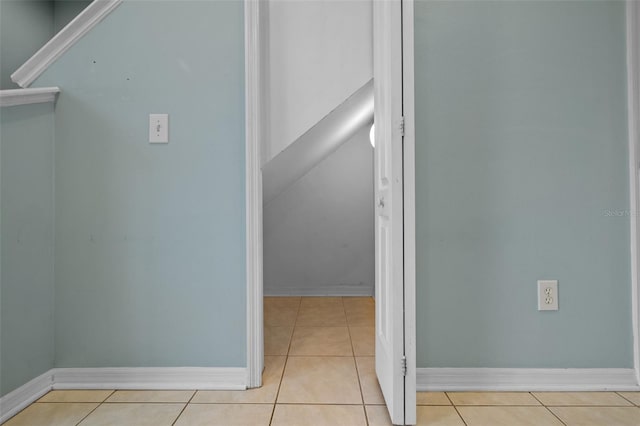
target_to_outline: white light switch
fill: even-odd
[[[149,114],[149,143],[169,143],[168,120],[168,114]]]

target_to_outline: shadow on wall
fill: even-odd
[[[373,152],[369,139],[369,126],[365,126],[335,152],[264,207],[264,291],[266,295],[372,295],[374,283],[374,226],[373,203]]]

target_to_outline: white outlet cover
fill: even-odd
[[[537,280],[538,292],[538,311],[558,311],[558,280]]]

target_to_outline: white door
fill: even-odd
[[[393,424],[405,424],[414,421],[415,414],[407,413],[405,406],[405,378],[406,368],[404,326],[403,218],[403,163],[402,70],[402,12],[400,0],[373,1],[374,90],[375,108],[375,163],[374,167],[375,189],[375,253],[376,257],[375,292],[376,297],[375,338],[375,354],[376,372]]]

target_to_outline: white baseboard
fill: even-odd
[[[0,398],[0,425],[7,420],[52,389],[123,389],[170,390],[245,390],[247,386],[247,368],[240,368],[160,367],[158,368],[58,368],[52,369],[15,390]]]
[[[264,286],[264,296],[373,296],[374,292],[374,287],[369,285],[354,284],[338,285],[322,285],[302,287],[303,286]]]
[[[206,390],[246,390],[246,368],[168,367],[152,368],[58,368],[51,370],[53,378],[53,389],[137,389],[160,390],[189,390],[193,389]]]
[[[51,369],[49,371],[31,380],[25,384],[0,398],[0,425],[7,420],[52,389],[52,378]]]
[[[636,379],[634,369],[607,368],[603,369],[556,369],[482,368],[417,368],[417,391],[424,391],[639,391],[640,387]]]
[[[137,389],[160,390],[200,389],[205,390],[245,390],[247,381],[246,368],[219,368],[177,367],[175,368],[61,368],[53,369],[35,378],[19,388],[0,398],[0,424],[5,421],[52,389]],[[417,368],[417,391],[640,391],[634,369],[524,369],[480,368]]]

